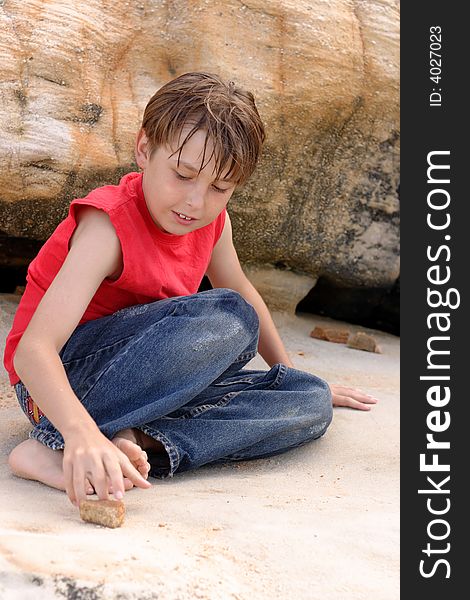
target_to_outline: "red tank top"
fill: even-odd
[[[75,206],[88,205],[104,210],[109,216],[121,243],[123,258],[123,271],[116,281],[105,279],[97,290],[78,324],[109,315],[128,306],[148,303],[160,299],[196,293],[209,264],[213,248],[220,237],[225,223],[225,208],[211,224],[181,236],[165,233],[156,226],[148,210],[142,190],[142,173],[129,173],[122,178],[118,186],[105,186],[94,190],[84,198],[72,200],[67,218],[61,222],[30,264],[27,272],[26,287],[16,312],[11,330],[5,343],[4,365],[9,374],[11,386],[20,381],[13,367],[13,358],[17,345],[42,297],[60,269],[67,255],[69,241],[76,226]]]

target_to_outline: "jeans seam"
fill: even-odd
[[[195,407],[190,410],[188,414],[182,416],[181,418],[185,419],[197,417],[211,409],[224,407],[237,395],[242,391],[233,391],[228,393],[215,403],[211,404],[205,404]]]
[[[34,402],[29,393],[27,389],[20,380],[14,387],[18,403],[21,410],[28,420],[30,424],[34,427],[40,424],[43,417],[47,417],[45,415]],[[31,400],[37,412],[37,420],[33,417],[34,411],[31,413],[28,407],[28,399]]]
[[[281,383],[287,373],[288,369],[289,368],[285,365],[279,362],[279,370],[277,375],[273,383],[265,389],[273,390],[280,386]]]
[[[252,384],[253,382],[253,377],[240,377],[232,380],[229,376],[227,379],[217,383],[215,383],[211,384],[215,387],[221,387],[221,388],[230,386],[238,384]]]
[[[59,431],[53,432],[45,431],[35,428],[30,432],[28,437],[37,441],[45,445],[53,450],[63,450],[65,446],[65,443],[58,440],[58,436],[62,437]]]
[[[129,340],[135,336],[131,335],[121,339],[115,342],[114,343],[98,349],[93,352],[82,357],[74,358],[70,360],[63,361],[63,365],[66,366],[78,361],[83,361],[92,357],[96,357],[100,353],[108,350],[113,348],[118,345]]]
[[[243,389],[239,391],[235,391],[229,392],[218,401],[216,403],[200,405],[192,409],[185,415],[179,418],[192,418],[197,417],[211,409],[216,408],[220,408],[226,406],[235,396],[244,391]],[[265,389],[276,389],[282,382],[288,370],[287,366],[279,362],[279,371],[273,383]]]
[[[135,427],[137,429],[150,436],[154,439],[162,444],[168,454],[169,459],[170,463],[170,471],[167,476],[172,478],[181,461],[181,458],[177,447],[163,434],[159,431],[153,428],[146,424]]]
[[[249,359],[251,359],[250,360],[256,356],[257,352],[258,351],[251,351],[253,352],[245,353],[243,354],[238,356],[237,359],[232,363],[235,364],[241,362],[243,362]]]
[[[80,398],[82,403],[87,396],[94,388],[107,371],[111,368],[115,361],[111,360],[99,374],[91,387]],[[144,328],[144,330],[140,331],[138,335],[134,334],[128,337],[127,339],[132,339],[133,343],[138,343],[142,339],[148,334],[149,329],[151,329],[158,325],[159,321],[156,321],[148,327]],[[168,313],[165,317],[169,317],[173,315],[175,311],[180,305],[176,304],[172,312]],[[123,357],[129,350],[129,344],[127,347],[123,346]]]

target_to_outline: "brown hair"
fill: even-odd
[[[228,167],[226,178],[232,180],[237,186],[246,182],[255,169],[265,136],[264,128],[256,107],[253,94],[240,88],[232,80],[228,84],[216,75],[203,72],[191,72],[182,75],[162,86],[149,101],[143,115],[142,127],[150,143],[151,153],[158,146],[168,144],[177,138],[179,143],[182,130],[186,123],[193,126],[181,144],[171,156],[178,152],[178,165],[180,159],[182,148],[197,130],[205,130],[206,134],[203,156],[199,172],[205,167],[204,161],[208,138],[212,141],[214,149],[206,164],[214,157],[216,177],[220,178],[224,169]]]

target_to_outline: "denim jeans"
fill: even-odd
[[[328,385],[316,376],[279,364],[267,371],[242,369],[257,353],[259,319],[253,307],[234,291],[220,288],[187,296],[177,297],[125,308],[111,315],[87,322],[77,327],[59,354],[72,388],[104,435],[111,439],[123,428],[137,428],[161,443],[169,456],[151,463],[151,476],[162,478],[207,464],[267,457],[301,445],[324,434],[332,418],[331,394]],[[39,410],[31,411],[32,400],[21,381],[15,387],[20,404],[34,426],[29,436],[53,449],[64,449],[63,436]]]

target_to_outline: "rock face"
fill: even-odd
[[[135,170],[133,143],[145,104],[157,88],[179,74],[193,70],[215,72],[254,92],[268,135],[261,162],[251,181],[233,197],[230,208],[239,255],[243,263],[294,271],[315,281],[320,275],[345,286],[391,288],[399,273],[398,197],[399,41],[398,0],[284,0],[136,2],[41,0],[32,2],[0,1],[0,234],[18,238],[46,239],[65,215],[71,200],[104,183],[116,183],[124,172]]]
[[[391,333],[395,335],[400,335],[400,320],[399,315],[400,293],[400,277],[391,288],[356,287],[337,284],[321,276],[315,286],[297,306],[298,312],[309,312],[319,315],[327,316],[334,319],[338,319]]]

